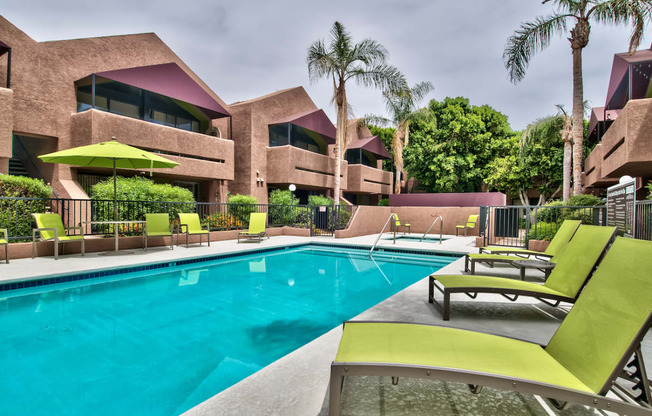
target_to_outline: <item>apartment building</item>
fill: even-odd
[[[604,107],[593,108],[588,131],[588,142],[596,145],[584,161],[583,184],[587,190],[598,195],[604,195],[608,187],[617,184],[620,177],[627,175],[636,178],[637,198],[642,200],[647,194],[645,186],[652,178],[652,48],[638,51],[632,54],[624,53],[615,54]]]
[[[180,164],[175,169],[154,169],[154,180],[187,187],[192,190],[198,200],[214,202],[225,199],[228,182],[234,179],[234,148],[230,128],[230,114],[225,103],[166,45],[154,33],[42,42],[37,42],[0,16],[0,148],[0,173],[21,174],[44,179],[52,185],[57,197],[86,199],[88,186],[111,173],[107,170],[42,163],[36,156],[54,151],[106,141],[114,137],[121,142],[158,153]],[[135,175],[137,171],[118,171],[124,175]]]

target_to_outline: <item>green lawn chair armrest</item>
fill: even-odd
[[[179,224],[177,230],[177,232],[186,233],[188,233],[188,224]],[[184,232],[183,227],[187,228],[186,229]]]
[[[0,234],[3,234],[4,236],[4,238],[7,242],[8,240],[8,233],[6,229],[0,229]]]
[[[56,240],[58,237],[58,229],[56,228],[36,228],[34,229],[33,230],[33,240],[34,240],[36,233],[39,232],[39,237],[41,231],[54,231],[55,237]]]

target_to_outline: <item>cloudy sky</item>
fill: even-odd
[[[427,80],[436,88],[427,99],[461,96],[468,97],[473,105],[487,104],[508,116],[513,129],[521,129],[535,119],[555,112],[554,104],[563,104],[570,110],[572,94],[570,45],[564,37],[555,38],[550,47],[533,58],[524,80],[516,86],[509,82],[501,56],[507,39],[522,22],[552,12],[551,4],[542,5],[540,0],[333,0],[317,2],[310,0],[186,0],[117,0],[110,2],[80,2],[76,0],[0,0],[2,15],[37,41],[42,41],[147,32],[154,32],[166,43],[227,103],[250,99],[281,89],[302,85],[316,103],[335,121],[332,102],[332,83],[326,79],[312,84],[308,76],[306,56],[309,45],[319,39],[326,39],[334,21],[340,21],[357,42],[368,37],[382,43],[390,53],[390,62],[404,72],[410,85]],[[607,27],[593,24],[589,46],[584,51],[584,74],[585,98],[593,106],[603,106],[614,53],[627,51],[630,29],[626,27]],[[386,114],[380,92],[351,85],[346,89],[355,115]],[[641,44],[642,49],[650,46],[650,35]]]

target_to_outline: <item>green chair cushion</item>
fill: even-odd
[[[7,244],[7,241],[4,239],[0,239],[0,244]]]
[[[352,362],[393,363],[409,365],[418,365],[459,369],[518,378],[561,386],[587,392],[591,390],[547,353],[541,346],[523,341],[492,335],[459,329],[413,324],[383,323],[361,323],[349,322],[344,325],[343,334],[335,362]]]
[[[510,262],[524,259],[514,256],[499,254],[493,254],[483,253],[479,254],[475,253],[466,254],[471,258],[477,261],[487,260],[500,261]]]
[[[507,291],[514,290],[518,290],[538,292],[545,295],[562,296],[568,296],[565,294],[537,283],[505,278],[480,275],[436,275],[434,276],[445,288],[454,289],[474,288],[489,289],[503,289]]]
[[[184,224],[188,227],[187,234],[208,234],[207,230],[201,228],[201,226],[198,214],[194,213],[179,213],[179,225]],[[182,230],[184,233],[185,231],[183,228]]]
[[[257,234],[265,232],[266,218],[266,213],[253,213],[250,215],[249,230],[243,233],[252,234]]]
[[[60,215],[55,213],[34,213],[33,216],[37,225],[36,229],[37,228],[52,228],[56,229],[59,239],[63,240],[63,237],[66,236],[65,230]],[[47,230],[39,232],[42,239],[45,240],[53,239],[56,236],[54,231]]]
[[[146,231],[148,236],[171,235],[169,219],[169,215],[165,213],[147,213],[146,216]]]

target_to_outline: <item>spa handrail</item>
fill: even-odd
[[[396,220],[396,215],[393,213],[392,213],[386,222],[384,226],[378,236],[375,242],[371,248],[369,254],[369,256],[371,256],[373,251],[381,237],[387,226],[393,218]]]
[[[437,221],[438,220],[440,220],[440,233],[439,244],[443,243],[442,242],[443,221],[442,215],[438,215],[421,238],[419,241],[420,243],[425,238],[428,233]]]

